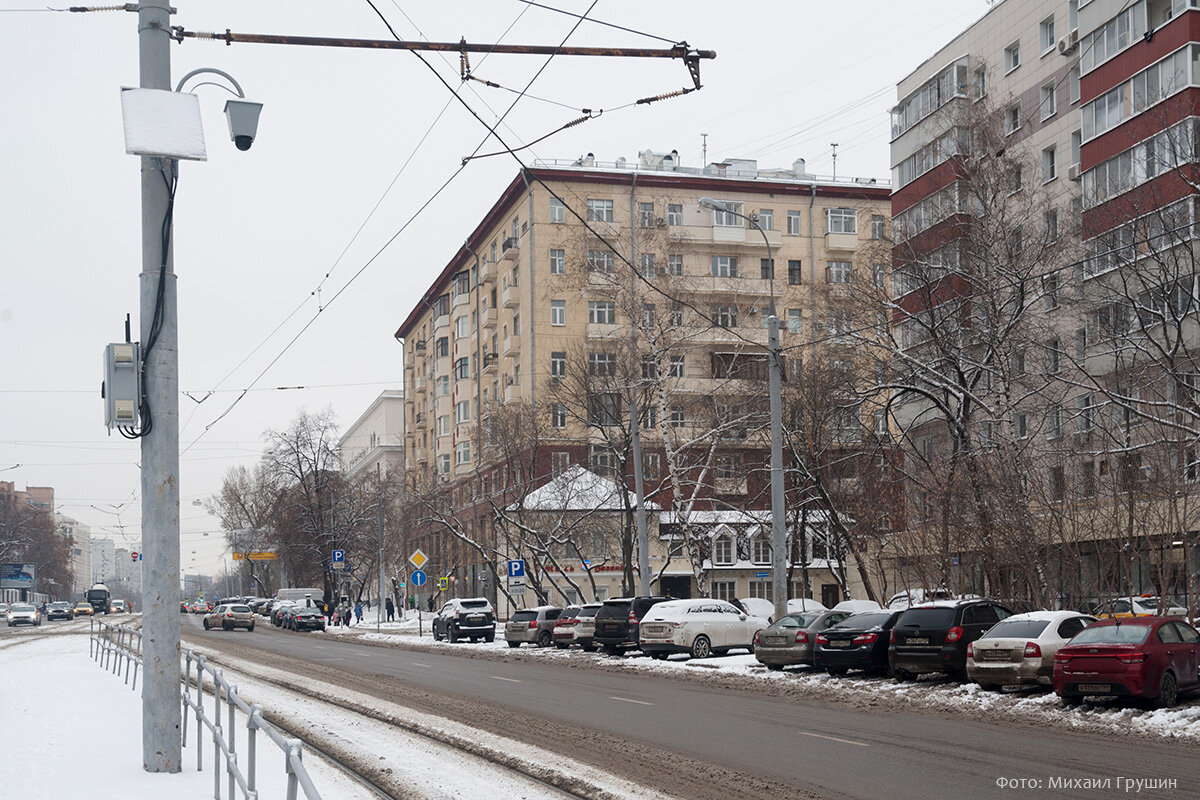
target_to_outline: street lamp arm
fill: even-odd
[[[244,91],[236,79],[226,72],[216,68],[206,67],[196,69],[189,72],[181,78],[175,89],[177,93],[182,91],[183,87],[187,80],[199,74],[209,73],[220,75],[229,81],[233,86],[236,91],[219,83],[209,81],[205,81],[197,84],[197,87],[201,85],[213,85],[231,92],[240,98],[245,99]]]

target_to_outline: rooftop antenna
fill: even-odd
[[[707,133],[701,133],[702,141],[702,156],[701,165],[702,167],[707,165]]]
[[[838,143],[834,142],[835,143],[831,143],[832,151],[833,172],[832,177],[835,182],[836,180],[836,171],[837,153]]]

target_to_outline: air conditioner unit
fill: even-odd
[[[1077,29],[1071,31],[1068,35],[1059,40],[1058,45],[1058,49],[1060,54],[1065,56],[1073,53],[1077,49],[1079,41],[1079,34]]]
[[[552,376],[548,379],[551,386],[556,386],[560,385],[562,380],[560,376]]]
[[[1080,164],[1071,164],[1068,169],[1068,176],[1070,180],[1075,181],[1080,180]]]

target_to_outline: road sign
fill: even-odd
[[[510,583],[508,589],[510,595],[516,596],[520,596],[524,595],[526,589],[526,585],[523,581],[519,583]]]
[[[331,561],[334,563],[345,562],[345,555],[344,550],[337,549],[332,551],[332,556]]]
[[[140,560],[140,554],[136,551],[132,551],[130,554],[131,560],[136,562]]]
[[[334,571],[344,571],[348,569],[348,563],[344,561],[339,561],[331,563],[330,568]]]
[[[397,583],[398,587],[399,588],[405,588],[405,583],[402,581],[401,581]]]
[[[245,553],[245,558],[249,560],[263,561],[270,560],[277,560],[279,557],[277,552],[263,551],[261,552],[251,552]]]
[[[427,581],[427,577],[426,573],[420,570],[416,570],[411,573],[410,579],[413,585],[417,587],[423,586]]]
[[[447,590],[449,587],[449,577],[442,577],[438,579],[438,586],[439,590]]]
[[[412,565],[418,570],[421,570],[428,560],[428,558],[419,548],[410,555],[409,560]]]
[[[507,574],[510,579],[517,578],[524,578],[526,574],[524,560],[509,560],[507,563]]]
[[[759,571],[755,573],[755,577],[760,578],[770,577],[770,571]]]

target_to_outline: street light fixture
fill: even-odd
[[[783,469],[782,462],[782,402],[781,397],[782,367],[778,317],[776,311],[774,284],[774,266],[770,241],[755,217],[744,215],[726,203],[707,197],[703,197],[698,201],[699,207],[729,214],[744,219],[762,235],[767,251],[770,306],[768,320],[769,391],[770,405],[771,460],[770,474],[772,533],[772,586],[776,621],[787,613],[787,583],[786,578],[787,556]]]

